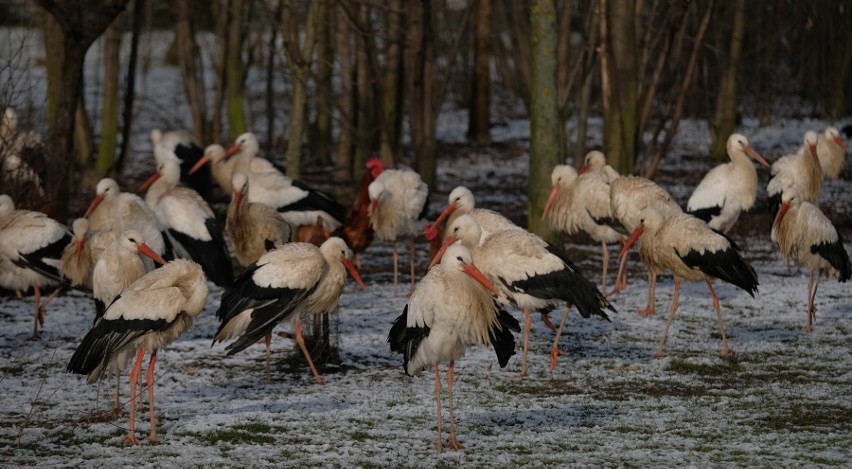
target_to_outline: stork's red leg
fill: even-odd
[[[638,314],[644,316],[651,316],[655,314],[655,299],[656,277],[656,271],[652,269],[649,269],[648,289],[647,302],[647,308],[639,310]]]
[[[670,314],[667,320],[662,337],[658,346],[655,357],[660,358],[663,354],[663,348],[667,339],[670,326],[672,323],[677,309],[679,305],[679,299],[680,279],[675,278],[674,289],[674,294],[672,302]]]
[[[561,336],[564,329],[565,324],[570,311],[571,306],[567,305],[563,314],[563,316],[557,331],[555,335],[553,344],[552,346],[550,364],[550,368],[551,372],[555,367],[557,362],[558,355],[561,353],[558,347],[559,341]]]
[[[726,357],[732,354],[732,351],[729,346],[728,343],[718,298],[712,286],[712,281],[708,278],[706,278],[706,283],[711,294],[713,301],[714,308],[716,312],[720,328],[721,335],[723,343],[723,349],[720,355]]]
[[[528,343],[531,326],[531,320],[530,313],[528,308],[524,308],[524,341],[522,363],[522,369],[519,377],[523,377],[527,376],[527,365]]]
[[[541,318],[546,327],[555,333],[557,329],[555,325],[552,322],[549,317],[549,313],[542,310],[541,314]]]
[[[394,295],[397,296],[398,294],[398,255],[396,243],[395,239],[392,243],[392,251],[394,270]]]
[[[154,349],[151,355],[146,376],[146,382],[148,389],[148,393],[150,412],[150,428],[149,441],[159,441],[156,435],[155,403],[154,396],[154,373],[157,353],[157,349]]]
[[[435,388],[437,411],[437,439],[436,450],[442,453],[443,449],[442,435],[441,416],[441,385],[440,380],[439,367],[438,363],[435,363]]]
[[[271,330],[264,338],[265,349],[266,359],[266,385],[271,384],[271,369],[270,365],[271,353],[270,347],[271,339]]]
[[[415,246],[414,237],[410,235],[410,245],[409,249],[410,263],[410,281],[411,285],[409,295],[413,294],[415,287]]]
[[[601,289],[602,293],[606,291],[607,274],[608,268],[609,258],[609,254],[607,246],[605,242],[601,241],[603,261],[602,272]]]
[[[626,287],[626,271],[625,271],[628,254],[629,253],[625,253],[620,259],[618,272],[616,278],[616,284],[613,290],[606,295],[608,297],[618,294]],[[623,245],[623,240],[619,243]]]
[[[325,384],[315,367],[314,364],[306,347],[301,331],[300,323],[297,320],[295,327],[295,332],[296,336],[295,340],[303,352],[311,369],[317,384],[321,385]]]
[[[812,324],[816,317],[816,312],[815,299],[819,282],[823,272],[817,272],[815,268],[811,272],[808,291],[808,298],[807,319],[806,332],[810,332],[812,329]]]
[[[138,445],[139,441],[135,435],[135,420],[136,398],[136,388],[138,375],[145,352],[145,347],[140,347],[137,356],[135,364],[131,372],[130,377],[131,400],[130,403],[130,416],[128,434],[124,437],[133,445]]]
[[[458,442],[455,429],[454,418],[453,390],[454,372],[454,361],[451,361],[449,366],[447,376],[450,420],[450,433],[447,444],[448,447],[454,450],[459,450],[464,447]]]
[[[36,339],[39,335],[38,331],[39,323],[43,324],[44,319],[40,317],[40,312],[39,305],[41,296],[39,286],[34,284],[34,329],[32,334],[31,339]]]

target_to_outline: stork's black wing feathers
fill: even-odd
[[[306,191],[308,195],[290,204],[278,208],[278,212],[299,211],[323,211],[342,224],[345,218],[346,212],[345,208],[341,205],[330,195],[324,192],[315,189],[300,181],[294,180],[292,182],[293,186]]]
[[[117,352],[130,343],[149,332],[165,331],[172,324],[164,319],[126,319],[122,318],[107,320],[100,318],[86,335],[72,356],[67,367],[67,371],[80,374],[92,375],[96,370],[101,369],[108,364],[113,354]]]
[[[706,207],[693,210],[687,210],[687,213],[696,217],[700,219],[706,223],[709,223],[713,216],[718,216],[722,210],[722,206],[713,206],[711,207]]]
[[[420,344],[424,338],[428,337],[430,330],[429,326],[417,327],[407,327],[407,321],[408,305],[406,305],[402,313],[394,322],[389,333],[387,341],[390,345],[390,351],[402,354],[404,358],[403,365],[403,370],[409,375],[407,366],[410,358],[414,356]]]
[[[839,281],[844,282],[850,279],[850,275],[852,275],[852,268],[848,254],[843,246],[843,242],[838,231],[838,240],[831,243],[822,243],[811,246],[811,252],[820,256],[827,260],[839,273]]]
[[[186,145],[178,143],[174,150],[175,155],[181,160],[181,174],[180,178],[182,182],[199,193],[205,200],[209,200],[211,189],[212,191],[212,174],[211,165],[205,165],[201,167],[193,174],[189,174],[190,169],[202,158],[204,153],[202,148],[193,143]]]
[[[233,271],[232,264],[221,229],[214,218],[208,218],[205,222],[205,226],[211,237],[211,241],[201,241],[193,238],[181,232],[172,229],[168,230],[169,235],[184,248],[192,259],[200,264],[206,276],[217,285],[224,287],[229,287],[233,285]]]
[[[774,222],[775,218],[782,204],[782,193],[779,192],[768,196],[768,210],[770,217],[770,230]]]
[[[700,253],[692,249],[685,255],[680,257],[685,264],[692,268],[697,268],[705,274],[735,285],[746,291],[753,296],[757,289],[759,283],[756,273],[752,266],[742,258],[736,248],[733,246],[723,251],[707,252]]]
[[[507,365],[508,361],[515,353],[515,342],[513,332],[520,332],[520,324],[516,319],[504,310],[500,309],[498,312],[498,324],[493,324],[489,332],[491,344],[494,348],[500,367],[503,368]]]
[[[64,248],[72,241],[72,236],[68,233],[64,233],[62,238],[39,249],[30,253],[25,254],[19,253],[19,258],[13,263],[19,267],[30,269],[48,277],[64,286],[70,286],[67,280],[62,278],[57,268],[45,262],[45,259],[59,260],[62,256]]]

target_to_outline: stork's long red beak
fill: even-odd
[[[191,175],[195,173],[197,171],[205,164],[210,161],[210,160],[209,156],[205,154],[197,161],[189,171],[188,174]]]
[[[224,158],[228,158],[240,152],[240,146],[235,144],[230,147],[227,151]]]
[[[775,226],[779,224],[788,210],[789,210],[790,206],[789,202],[784,202],[781,206],[773,222],[773,226]]]
[[[547,215],[552,207],[553,202],[559,190],[559,185],[554,185],[549,195],[544,209],[541,218],[543,221]]]
[[[365,292],[367,290],[365,285],[362,279],[349,259],[343,259],[344,264],[349,271],[353,278],[362,288]]]
[[[235,206],[239,206],[242,199],[243,195],[242,191],[234,191],[234,202]]]
[[[582,166],[578,173],[578,176],[581,175],[589,170],[589,166],[588,164],[584,164],[586,165]]]
[[[811,144],[809,147],[813,160],[817,163],[819,163],[816,147],[816,145],[815,144]]]
[[[104,199],[103,195],[96,195],[84,215],[84,218],[88,218],[94,211],[103,200]]]
[[[843,141],[839,135],[838,135],[834,137],[834,139],[838,146],[840,146],[843,150],[845,152],[849,151],[846,145]]]
[[[492,283],[487,279],[483,273],[472,264],[464,265],[464,271],[470,276],[481,284],[487,289],[491,291],[495,295],[499,295],[499,293]]]
[[[766,168],[770,168],[770,166],[766,160],[755,150],[751,146],[747,145],[744,148],[744,152],[753,159],[759,163]]]
[[[139,189],[141,190],[145,190],[146,189],[158,179],[159,179],[161,175],[159,172],[155,172],[152,176],[141,185]]]
[[[430,263],[427,269],[431,269],[435,265],[439,263],[444,253],[448,247],[456,242],[457,238],[451,235],[447,238]]]
[[[619,257],[623,257],[629,249],[642,234],[644,229],[644,225],[641,225],[635,229],[630,238],[626,241],[619,254]]]
[[[156,262],[162,265],[166,264],[166,261],[162,258],[148,246],[143,243],[138,246],[138,252],[143,255],[150,258]]]
[[[435,221],[431,224],[427,225],[424,229],[425,234],[428,240],[432,240],[437,236],[438,232],[438,228],[440,225],[457,207],[453,204],[448,204],[444,210]]]

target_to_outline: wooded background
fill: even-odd
[[[803,116],[839,118],[852,110],[852,1],[697,0],[386,0],[39,0],[0,3],[2,26],[24,27],[44,37],[48,84],[47,103],[32,103],[14,71],[37,65],[15,53],[0,58],[0,106],[15,106],[22,115],[44,115],[47,136],[46,206],[54,217],[68,216],[68,202],[83,182],[122,174],[127,163],[130,137],[135,133],[134,91],[141,60],[152,61],[139,46],[141,36],[155,32],[173,32],[173,44],[164,60],[180,69],[192,131],[201,143],[228,142],[247,129],[257,132],[267,156],[284,161],[288,175],[298,179],[303,171],[321,167],[337,181],[358,180],[368,157],[379,153],[389,166],[408,156],[425,181],[434,187],[440,144],[436,139],[436,121],[442,108],[469,108],[468,140],[485,146],[490,142],[489,126],[499,117],[530,117],[529,227],[538,232],[547,231],[535,215],[541,212],[552,166],[572,155],[577,163],[588,150],[586,120],[601,115],[605,123],[603,150],[619,172],[652,176],[668,150],[679,123],[684,118],[706,119],[711,129],[713,156],[725,159],[725,142],[741,115],[757,116],[763,124],[771,121],[779,106]],[[103,40],[101,92],[96,105],[86,101],[83,89],[85,54],[97,40]],[[566,120],[577,117],[576,133],[567,134]],[[202,48],[201,37],[212,38],[212,47]]]

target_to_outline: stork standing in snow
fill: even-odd
[[[580,231],[587,233],[593,240],[601,243],[602,251],[602,267],[601,290],[606,291],[606,278],[609,261],[609,253],[606,245],[620,240],[625,236],[615,229],[625,230],[619,221],[613,216],[610,201],[610,185],[607,179],[598,172],[589,172],[579,175],[573,167],[566,165],[556,165],[551,173],[552,188],[542,214],[542,219],[547,219],[552,229],[565,232],[570,235]]]
[[[59,266],[63,250],[71,240],[71,235],[65,226],[40,212],[25,210],[16,210],[14,203],[8,195],[2,194],[0,198],[0,286],[14,291],[27,291],[31,286],[34,290],[34,326],[32,338],[38,338],[38,326],[44,323],[46,305],[60,292],[61,287],[56,289],[45,301],[41,303],[41,287],[56,285],[60,280]]]
[[[771,239],[778,245],[785,260],[792,259],[799,265],[811,269],[808,291],[806,332],[810,332],[816,315],[815,298],[820,279],[825,275],[833,276],[842,282],[849,280],[852,273],[852,266],[839,233],[828,218],[814,205],[801,199],[794,194],[785,193],[782,198],[782,204],[772,226]]]
[[[257,138],[253,133],[248,132],[240,135],[224,155],[225,160],[234,158],[233,172],[243,172],[249,177],[251,189],[248,196],[251,202],[261,202],[276,208],[288,222],[296,226],[313,224],[317,216],[322,216],[327,228],[332,230],[340,226],[345,216],[345,209],[328,194],[314,189],[303,183],[289,178],[269,160],[258,157],[259,145]],[[210,160],[205,152],[204,157],[197,163],[191,172],[202,166]]]
[[[143,184],[142,188],[149,187],[144,200],[155,213],[169,240],[175,255],[194,260],[202,266],[207,277],[219,286],[231,286],[233,281],[232,265],[222,230],[218,223],[212,210],[199,194],[190,188],[179,186],[180,168],[175,160],[167,160],[159,165],[156,173]]]
[[[837,179],[840,174],[846,154],[848,150],[846,145],[840,136],[838,129],[834,127],[827,127],[822,134],[818,136],[816,150],[823,176],[828,179]]]
[[[135,435],[135,411],[137,378],[146,350],[151,352],[146,378],[150,407],[150,441],[157,441],[153,382],[157,351],[174,341],[191,326],[193,320],[204,308],[208,293],[207,283],[201,266],[189,260],[178,259],[148,273],[131,284],[111,303],[103,315],[86,335],[72,356],[67,367],[68,372],[88,375],[87,383],[91,384],[99,378],[107,367],[119,372],[127,367],[129,358],[136,354],[136,360],[130,375],[131,396],[129,430],[125,438],[134,446],[140,442]]]
[[[818,199],[821,192],[822,180],[822,172],[817,152],[818,135],[814,131],[807,131],[804,136],[804,143],[797,153],[783,156],[774,162],[771,167],[771,177],[767,186],[767,192],[769,203],[770,218],[773,223],[781,204],[782,193],[788,192],[799,195],[802,200],[815,203]]]
[[[282,321],[290,320],[294,325],[296,342],[304,354],[318,384],[324,384],[306,348],[299,321],[301,313],[321,314],[334,311],[337,307],[346,277],[345,267],[364,289],[363,282],[350,262],[350,251],[341,238],[331,237],[318,248],[310,243],[290,243],[264,254],[257,262],[247,267],[237,278],[234,287],[224,293],[220,307],[216,314],[221,322],[213,343],[238,338],[226,347],[228,355],[232,355],[263,339],[266,347],[266,382],[270,384],[270,342],[272,330]]]
[[[450,226],[458,217],[467,214],[471,215],[480,225],[483,241],[491,233],[510,228],[519,228],[506,217],[492,210],[475,207],[475,199],[473,193],[466,186],[458,186],[448,195],[448,203],[446,207],[434,222],[423,228],[428,240],[437,236],[437,231],[441,224],[446,218],[446,226]],[[449,236],[445,230],[442,242]]]
[[[665,217],[676,215],[682,213],[681,208],[666,191],[652,181],[645,178],[630,176],[626,176],[611,180],[611,205],[613,214],[626,229],[625,234],[629,236],[640,224],[640,213],[649,207],[654,207]],[[655,315],[655,309],[656,271],[650,263],[644,262],[649,270],[647,305],[645,309],[638,310],[640,315]],[[616,287],[610,294],[617,294],[627,285],[623,275],[627,258],[623,249],[620,261]],[[640,237],[640,259],[642,254],[641,246],[645,241]]]
[[[757,191],[757,173],[749,157],[769,169],[769,165],[762,156],[751,147],[745,136],[735,133],[728,138],[726,148],[731,161],[715,167],[706,174],[693,193],[687,204],[687,212],[706,222],[710,227],[728,234],[742,211],[748,211],[754,205]]]
[[[394,288],[396,293],[398,282],[398,256],[396,241],[398,237],[409,236],[409,247],[411,291],[415,287],[415,272],[414,259],[415,255],[414,236],[419,231],[419,220],[423,217],[427,206],[428,188],[417,173],[411,170],[402,170],[390,169],[382,172],[368,187],[370,202],[369,214],[375,235],[382,241],[389,241],[392,246],[394,269]]]
[[[201,163],[196,162],[196,165],[191,168],[190,173],[200,170],[206,162],[210,161],[212,177],[225,193],[230,195],[233,191],[232,184],[232,180],[234,172],[233,168],[237,161],[237,158],[225,158],[226,150],[221,144],[212,144],[205,147],[203,155],[201,159]]]
[[[69,282],[71,286],[78,287],[91,291],[93,287],[93,269],[104,250],[114,243],[119,236],[120,232],[109,230],[90,230],[89,220],[83,217],[75,219],[72,223],[72,240],[63,251],[60,267],[60,275]]]
[[[695,217],[684,213],[667,216],[664,212],[653,205],[639,212],[640,223],[622,250],[622,256],[641,235],[644,239],[639,248],[642,259],[652,269],[658,272],[668,268],[674,275],[674,295],[670,313],[656,353],[657,358],[662,356],[669,329],[678,307],[680,285],[681,281],[705,281],[713,299],[713,305],[718,319],[723,345],[721,356],[729,356],[732,352],[728,344],[719,302],[712,285],[712,279],[717,278],[737,286],[752,295],[757,291],[758,281],[756,273],[750,264],[742,258],[737,247],[727,236],[708,227],[706,223]]]
[[[242,266],[246,266],[256,261],[265,253],[290,241],[291,235],[290,225],[284,220],[274,208],[259,202],[248,202],[249,178],[242,172],[238,172],[233,175],[232,182],[233,192],[226,218],[226,231],[233,245],[236,259]]]
[[[97,183],[96,194],[83,217],[89,219],[90,229],[95,230],[108,230],[122,232],[128,230],[135,230],[142,234],[146,244],[162,257],[168,258],[172,255],[167,252],[163,234],[157,216],[141,197],[135,194],[121,191],[116,181],[110,178],[104,178]]]
[[[498,308],[489,292],[497,293],[495,287],[473,264],[469,250],[459,244],[447,247],[440,264],[431,269],[418,284],[402,313],[394,322],[388,337],[391,351],[400,353],[404,356],[403,368],[408,376],[417,376],[429,367],[434,367],[437,410],[437,450],[442,452],[444,445],[442,436],[441,413],[441,388],[439,364],[449,362],[447,378],[450,420],[450,432],[446,446],[455,450],[462,449],[455,432],[453,402],[454,362],[463,356],[467,346],[476,344],[493,345],[499,364],[502,369],[514,353],[514,338],[511,331],[519,331],[519,323],[507,313]]]
[[[530,326],[530,309],[539,310],[565,304],[576,306],[583,317],[589,318],[593,314],[609,320],[604,309],[615,310],[594,285],[582,276],[564,253],[538,236],[521,229],[509,229],[493,233],[480,245],[481,229],[473,217],[465,215],[456,219],[448,228],[450,235],[444,245],[448,246],[458,241],[472,252],[473,262],[497,288],[503,297],[524,312],[524,346],[521,376],[525,376]],[[551,349],[551,363],[555,364],[558,349]],[[443,255],[440,251],[433,261],[438,262]]]
[[[163,132],[159,129],[153,129],[150,134],[155,160],[157,166],[168,160],[177,158],[180,168],[180,178],[181,182],[196,191],[205,199],[209,199],[212,187],[211,169],[206,166],[189,175],[190,169],[204,156],[204,152],[193,135],[185,130],[175,130]]]

